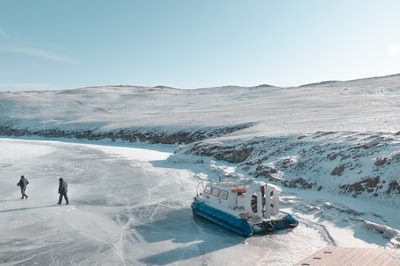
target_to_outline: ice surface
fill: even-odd
[[[206,140],[202,143],[230,143],[239,145],[245,141],[277,136],[305,136],[300,148],[293,144],[293,154],[284,155],[278,152],[267,164],[286,160],[294,164],[300,162],[310,164],[319,158],[320,169],[332,169],[342,162],[355,167],[344,175],[312,179],[323,182],[324,189],[320,192],[308,189],[284,188],[281,196],[281,210],[294,215],[301,222],[297,228],[245,239],[203,219],[192,217],[190,205],[199,180],[220,177],[237,178],[246,175],[237,170],[237,165],[209,158],[199,158],[183,152],[171,156],[177,146],[160,146],[145,144],[110,143],[95,141],[76,143],[70,139],[66,142],[26,139],[0,139],[0,265],[292,265],[326,246],[355,247],[373,247],[398,251],[400,247],[400,216],[398,212],[399,194],[395,192],[378,198],[354,198],[350,195],[339,195],[336,190],[339,183],[350,184],[360,178],[362,172],[380,175],[386,187],[390,180],[398,181],[400,168],[396,164],[399,152],[398,137],[400,130],[400,74],[387,77],[366,79],[348,82],[328,82],[293,88],[281,88],[261,86],[247,88],[231,87],[185,90],[159,87],[149,88],[126,86],[99,87],[62,91],[0,92],[0,126],[33,130],[92,130],[96,132],[136,128],[143,131],[178,132],[183,129],[190,132],[210,127],[215,128],[250,123],[254,126],[217,139]],[[346,149],[348,145],[368,144],[369,139],[383,140],[376,147],[377,153],[361,148],[362,154],[351,161],[347,153],[332,160],[322,160],[320,156],[331,155]],[[63,177],[69,184],[70,205],[57,205],[58,177]],[[30,182],[27,189],[28,200],[21,200],[17,185],[20,175],[25,175]],[[377,169],[374,164],[379,156],[392,160],[390,166]],[[323,173],[308,165],[303,174],[310,176]],[[297,148],[307,151],[308,157],[298,157]],[[314,132],[334,132],[327,137]]]
[[[198,164],[191,170],[190,164],[180,165],[166,159],[172,152],[158,151],[151,145],[132,148],[44,141],[0,139],[0,145],[3,152],[0,158],[1,169],[0,188],[0,263],[7,265],[197,265],[292,265],[327,245],[373,247],[387,247],[391,239],[365,227],[352,211],[371,213],[378,221],[398,228],[398,217],[395,207],[380,206],[372,202],[353,202],[347,197],[320,198],[309,191],[295,190],[284,190],[282,197],[282,210],[294,214],[300,221],[300,225],[293,230],[287,230],[264,236],[257,236],[245,239],[203,219],[192,217],[190,206],[199,176],[214,175],[207,167],[202,168]],[[69,184],[70,205],[56,205],[58,177],[63,177]],[[28,200],[21,200],[16,183],[22,173],[31,181],[27,188]],[[232,167],[223,167],[222,163],[212,162],[218,164],[232,173]]]

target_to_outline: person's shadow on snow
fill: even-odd
[[[58,207],[55,205],[47,205],[43,206],[40,206],[26,207],[10,209],[0,210],[0,213],[4,213],[13,212],[29,210],[36,209],[48,208],[53,207]],[[12,201],[11,199],[10,201]]]

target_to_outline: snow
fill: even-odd
[[[131,148],[106,145],[97,145],[49,141],[1,139],[2,154],[0,158],[1,174],[0,226],[8,230],[0,230],[0,262],[5,264],[74,265],[166,265],[170,264],[187,265],[291,265],[330,244],[345,247],[373,247],[388,248],[399,240],[399,217],[396,206],[388,206],[372,201],[352,201],[349,197],[330,194],[321,195],[316,192],[305,190],[285,189],[282,194],[281,205],[282,211],[294,214],[301,222],[297,228],[263,236],[257,236],[245,239],[202,219],[192,217],[190,206],[200,174],[211,177],[215,176],[214,168],[231,175],[235,168],[213,160],[209,167],[194,165],[197,172],[190,169],[190,164],[179,165],[167,159],[172,153],[154,150],[152,145]],[[71,205],[56,206],[58,177],[68,180]],[[28,200],[19,200],[19,190],[16,184],[23,173],[30,182],[27,190]]]
[[[379,192],[377,197],[338,192],[337,187],[342,184],[351,184],[363,177],[377,175],[385,182],[381,187],[383,192],[390,180],[398,181],[398,166],[400,119],[398,115],[400,88],[399,75],[385,78],[315,84],[294,88],[257,87],[249,88],[230,87],[201,89],[188,91],[169,88],[115,87],[86,88],[79,90],[63,91],[0,93],[0,124],[13,126],[23,129],[94,129],[101,131],[139,126],[150,131],[155,129],[161,132],[186,130],[254,122],[253,126],[216,139],[210,139],[191,145],[159,145],[106,140],[94,141],[71,139],[51,140],[37,137],[23,138],[0,138],[0,265],[274,265],[292,265],[321,249],[329,246],[375,248],[394,251],[400,261],[400,218],[398,214],[399,194]],[[257,165],[264,169],[280,169],[272,175],[281,182],[299,176],[323,186],[322,190],[284,187],[280,198],[281,211],[295,216],[301,222],[297,228],[266,235],[243,238],[201,218],[193,217],[190,206],[200,180],[207,179],[253,177]],[[230,163],[204,155],[195,155],[189,151],[194,147],[205,150],[214,145],[235,147],[238,151],[251,142],[255,151],[248,160],[251,164]],[[63,177],[69,184],[70,205],[57,205],[58,177]],[[21,174],[30,181],[27,190],[28,200],[21,200],[17,183]],[[347,167],[343,175],[332,176],[330,171],[341,164]],[[380,160],[391,163],[376,168],[376,162]],[[308,166],[303,168],[293,167],[300,164]],[[282,146],[285,141],[291,145]]]
[[[41,129],[52,128],[64,129],[91,128],[101,131],[130,127],[157,128],[163,131],[172,131],[184,128],[196,129],[195,127],[228,125],[253,122],[257,125],[239,133],[242,137],[272,135],[276,136],[321,131],[356,131],[395,132],[400,131],[399,103],[400,75],[379,78],[323,84],[302,87],[282,88],[266,86],[259,86],[247,88],[230,87],[184,90],[162,87],[148,88],[129,86],[116,86],[85,88],[76,90],[58,91],[0,92],[1,123],[10,123],[19,128]]]

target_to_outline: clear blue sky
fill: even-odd
[[[281,86],[293,86],[328,80],[345,80],[400,73],[400,0],[274,0],[240,0],[77,0],[0,0],[0,90],[71,89],[89,86],[113,85],[168,86],[185,89],[228,85],[251,86],[266,84]]]

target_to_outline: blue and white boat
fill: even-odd
[[[191,205],[194,215],[198,215],[218,224],[223,227],[245,237],[251,236],[254,234],[261,234],[270,232],[276,230],[296,227],[299,223],[291,214],[279,214],[279,196],[281,189],[277,186],[252,179],[240,179],[234,182],[228,182],[204,181],[200,182],[197,188],[197,192]]]

